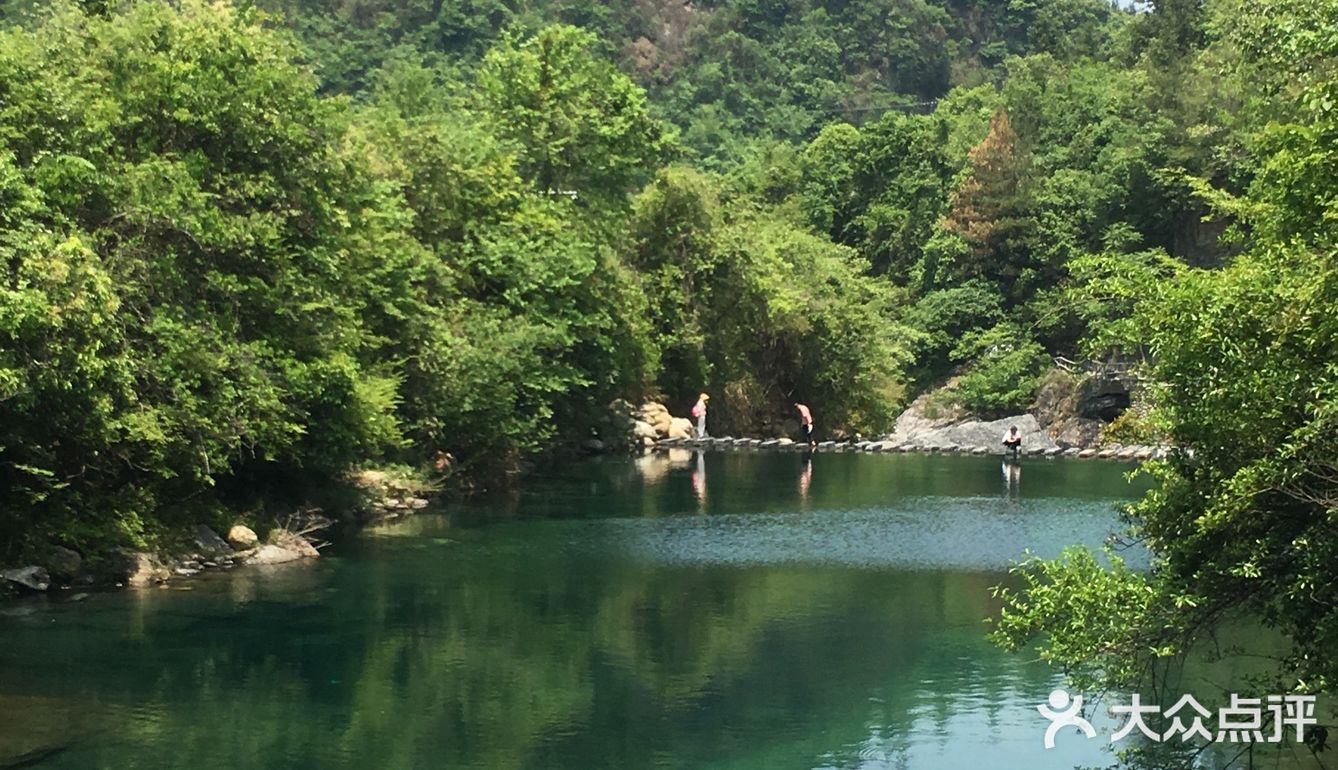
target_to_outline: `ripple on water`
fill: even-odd
[[[1034,503],[987,498],[924,498],[900,500],[895,507],[799,512],[645,518],[517,522],[510,526],[527,529],[536,526],[554,529],[547,541],[580,551],[595,550],[658,565],[766,566],[787,564],[868,568],[1002,570],[1028,552],[1047,558],[1057,556],[1064,547],[1077,543],[1100,546],[1120,524],[1111,503],[1085,500],[1048,499]]]

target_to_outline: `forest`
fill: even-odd
[[[1135,11],[1099,0],[642,0],[604,5],[583,0],[260,0],[246,3],[5,0],[0,18],[0,562],[55,542],[92,552],[115,545],[150,547],[189,525],[229,515],[261,494],[299,494],[362,466],[440,466],[475,484],[494,484],[531,460],[604,434],[615,399],[660,398],[680,413],[706,388],[721,432],[775,429],[795,399],[815,405],[827,430],[879,436],[911,398],[934,387],[970,414],[997,416],[1028,409],[1055,356],[1141,365],[1147,400],[1119,429],[1185,450],[1149,467],[1159,486],[1128,513],[1129,539],[1147,545],[1166,566],[1148,573],[1104,569],[1088,552],[1021,567],[1028,580],[995,632],[1006,645],[1049,636],[1052,659],[1111,682],[1176,653],[1201,628],[1248,607],[1297,640],[1285,672],[1321,692],[1338,675],[1334,521],[1338,511],[1338,278],[1334,273],[1338,178],[1338,3],[1327,0],[1157,0]],[[1081,603],[1098,601],[1110,611],[1098,625]]]

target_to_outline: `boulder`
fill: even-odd
[[[671,418],[671,424],[666,433],[667,437],[673,439],[689,439],[693,437],[695,431],[691,421],[686,418]]]
[[[1071,416],[1052,423],[1048,428],[1048,432],[1057,444],[1064,447],[1073,447],[1084,448],[1096,446],[1100,441],[1103,424],[1100,420]]]
[[[641,439],[650,438],[652,441],[660,437],[654,426],[647,421],[638,419],[633,421],[632,426],[632,433],[636,438]]]
[[[299,560],[303,557],[294,551],[268,543],[260,546],[247,556],[243,562],[249,565],[265,565],[280,564]]]
[[[990,421],[972,420],[934,427],[929,423],[918,420],[898,420],[898,431],[894,436],[895,441],[914,443],[927,447],[949,449],[956,447],[968,447],[979,446],[990,447],[997,452],[1002,452],[1001,440],[1011,426],[1017,426],[1022,439],[1022,447],[1032,450],[1042,450],[1057,446],[1050,436],[1042,430],[1036,418],[1029,413]]]
[[[607,448],[605,443],[601,440],[597,438],[591,438],[582,442],[581,448],[588,453],[601,453],[605,452]]]
[[[122,549],[116,552],[119,563],[117,571],[126,585],[141,587],[165,581],[171,577],[171,571],[157,560],[154,556],[148,553]]]
[[[673,418],[665,405],[654,402],[647,402],[641,409],[641,420],[650,425],[659,436],[669,436]]]
[[[201,554],[209,555],[229,553],[232,549],[229,543],[208,527],[200,524],[194,531],[193,540],[195,546]]]
[[[229,531],[227,537],[228,542],[235,550],[245,550],[255,546],[258,541],[258,537],[254,531],[248,527],[239,524],[233,526]]]
[[[67,579],[73,578],[80,572],[83,562],[81,555],[74,550],[57,545],[50,548],[44,561],[47,569],[51,575]]]
[[[292,553],[295,558],[314,558],[319,557],[319,552],[307,539],[293,532],[281,528],[277,528],[268,532],[267,545],[276,546]]]
[[[13,583],[31,591],[45,592],[50,588],[51,580],[50,576],[46,569],[40,566],[27,566],[24,567],[0,571],[0,579]]]

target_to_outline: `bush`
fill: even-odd
[[[1042,346],[1013,325],[1004,323],[985,331],[967,334],[953,352],[953,359],[967,362],[965,370],[952,390],[959,403],[979,417],[993,419],[1023,411],[1031,406],[1042,374],[1052,362]]]

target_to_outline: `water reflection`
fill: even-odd
[[[992,461],[823,456],[820,475],[794,455],[696,454],[687,451],[576,466],[513,497],[465,505],[370,532],[315,563],[219,575],[189,583],[193,590],[97,594],[81,604],[33,603],[0,619],[0,763],[30,751],[56,749],[41,767],[98,768],[627,768],[959,768],[964,766],[1058,768],[1109,763],[1098,745],[1066,741],[1050,753],[1039,749],[1044,725],[1033,710],[1058,681],[1055,672],[990,647],[982,620],[998,611],[989,589],[1024,548],[1051,555],[1072,541],[1099,542],[1115,521],[1108,489],[1129,496],[1117,466],[1029,466],[1029,496],[1015,505],[999,499]]]
[[[1021,463],[1014,460],[1005,459],[1002,463],[1001,469],[1004,481],[1004,496],[1010,499],[1016,499],[1020,498]]]
[[[798,487],[801,504],[806,508],[809,501],[809,493],[812,482],[813,470],[812,453],[805,453],[799,477]]]
[[[692,473],[692,486],[694,494],[697,500],[697,509],[699,513],[705,513],[706,509],[706,498],[707,490],[705,456],[703,452],[696,452],[696,463]]]
[[[29,735],[36,746],[68,746],[52,766],[170,768],[191,756],[191,767],[580,768],[873,766],[863,762],[870,728],[933,767],[958,767],[996,739],[1022,756],[1035,741],[1026,724],[1030,702],[1050,687],[1051,674],[994,652],[981,640],[979,619],[993,610],[987,589],[999,576],[934,572],[890,574],[832,569],[649,569],[617,560],[578,560],[550,541],[528,543],[517,532],[466,554],[403,537],[380,538],[357,554],[304,571],[334,590],[292,591],[285,582],[260,586],[238,605],[228,580],[210,581],[189,598],[165,592],[102,598],[91,615],[48,607],[36,625],[5,629],[11,644],[1,656],[6,736]],[[22,667],[22,659],[62,660],[60,667]],[[86,735],[67,731],[67,720],[84,714]],[[44,692],[41,710],[26,700],[25,692]]]

